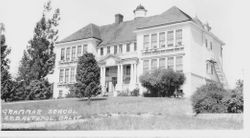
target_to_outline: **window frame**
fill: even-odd
[[[165,48],[166,46],[166,32],[160,32],[159,35],[159,47],[161,48]],[[163,36],[162,37],[162,35],[163,35]]]
[[[138,43],[134,42],[134,51],[137,51],[137,44]]]
[[[101,56],[104,55],[104,48],[102,46],[100,49],[100,54]]]
[[[176,72],[183,72],[183,56],[176,56],[176,60],[175,61],[177,62],[175,64],[176,67],[175,68],[176,69]],[[178,58],[180,58],[181,59],[181,62],[180,63],[178,62]],[[178,66],[181,66],[181,70],[178,69]],[[180,57],[181,57],[181,58]]]
[[[82,45],[78,45],[77,48],[77,57],[83,56],[82,55]]]
[[[119,53],[123,53],[123,45],[121,44],[119,44]]]
[[[110,46],[107,46],[107,54],[110,54],[111,50],[110,51]]]
[[[175,43],[176,47],[184,45],[183,44],[183,30],[181,29],[176,29],[175,32]],[[180,37],[179,35],[180,32]],[[179,43],[180,41],[180,45]]]
[[[65,70],[65,83],[68,83],[69,81],[69,74],[70,76],[69,72],[70,74],[69,70],[71,69],[67,68]]]
[[[149,37],[151,36],[148,34],[147,35],[143,35],[143,48],[144,50],[148,50],[149,49],[149,41],[150,41],[150,38]],[[147,39],[146,39],[147,38]],[[147,41],[146,41],[147,40]]]
[[[128,44],[130,43],[126,44],[126,52],[130,52],[130,44]]]
[[[167,47],[173,47],[174,45],[174,30],[171,30],[167,31]],[[173,35],[170,35],[171,34]]]
[[[174,70],[174,56],[170,56],[172,57],[167,57],[167,69],[170,69]],[[170,63],[170,59],[172,59],[172,61]],[[171,65],[169,64],[171,63]],[[171,67],[172,68],[170,68],[170,67]]]
[[[151,36],[151,49],[155,49],[158,48],[157,43],[158,42],[157,39],[157,33],[152,33]]]
[[[70,59],[70,52],[71,50],[70,49],[72,48],[68,47],[66,49],[66,61],[69,61]]]
[[[70,80],[71,84],[73,82],[75,82],[75,67],[71,67],[70,72]]]
[[[73,46],[71,49],[71,54],[72,52],[71,56],[71,60],[75,60],[76,58],[76,46]]]
[[[146,72],[149,71],[149,64],[150,64],[149,60],[143,60],[143,71],[145,73]],[[147,63],[147,64],[146,64]],[[147,66],[146,66],[147,65]]]
[[[61,48],[61,58],[60,58],[63,62],[65,59],[65,48]]]
[[[117,45],[114,45],[114,54],[117,54]]]
[[[159,58],[159,69],[165,69],[166,67],[166,58]],[[163,62],[163,64],[160,63]],[[162,60],[163,60],[163,61],[162,62]],[[163,66],[162,67],[162,65],[163,65]]]
[[[59,83],[63,83],[64,81],[64,69],[60,69],[59,72]]]

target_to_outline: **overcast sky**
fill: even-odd
[[[153,15],[160,14],[173,6],[176,6],[191,16],[197,16],[204,22],[208,21],[212,27],[212,32],[225,42],[224,51],[224,69],[230,85],[234,86],[236,80],[242,78],[243,68],[246,72],[247,59],[250,59],[248,53],[249,41],[247,44],[248,37],[250,36],[245,29],[250,25],[249,20],[245,20],[250,17],[249,3],[245,0],[52,0],[52,8],[59,8],[61,11],[61,19],[59,27],[59,40],[67,36],[90,23],[101,25],[109,24],[114,22],[114,16],[116,13],[120,13],[124,15],[124,20],[129,20],[133,19],[133,11],[137,5],[142,4],[148,11],[148,16]],[[10,70],[13,76],[15,76],[17,72],[20,60],[23,54],[23,51],[26,47],[28,42],[32,37],[34,28],[36,23],[42,16],[43,5],[47,0],[0,0],[0,21],[5,24],[6,31],[5,33],[8,46],[10,46],[12,50],[9,57],[11,61]]]

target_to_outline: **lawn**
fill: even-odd
[[[118,130],[128,130],[141,129],[145,130],[158,129],[241,129],[243,126],[243,119],[237,120],[222,118],[214,118],[204,119],[197,116],[195,117],[192,112],[192,108],[189,99],[156,98],[134,97],[112,97],[108,98],[97,98],[89,105],[86,99],[69,99],[53,100],[33,102],[19,102],[7,104],[5,103],[2,104],[2,119],[4,129],[11,128],[25,128],[27,129],[32,128],[44,130]],[[27,111],[28,110],[41,110],[40,116],[52,116],[53,121],[38,123],[34,123],[35,121],[24,121],[22,120],[12,121],[5,118],[7,116],[11,116],[10,111],[13,115],[15,111],[23,110]],[[65,109],[69,113],[63,114],[59,109]],[[78,120],[72,119],[75,116],[79,116]],[[69,120],[71,117],[72,121],[62,121],[65,120]],[[66,119],[61,116],[67,116]],[[25,114],[18,116],[25,116]],[[3,113],[3,112],[7,112],[7,114]]]

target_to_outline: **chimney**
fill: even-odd
[[[119,24],[119,23],[123,22],[123,15],[121,14],[115,14],[115,23]]]

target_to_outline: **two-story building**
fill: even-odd
[[[227,83],[222,66],[223,62],[222,58],[223,42],[211,32],[211,28],[208,24],[204,24],[196,17],[193,18],[175,6],[169,9],[161,14],[147,17],[146,15],[147,11],[141,4],[134,11],[134,20],[123,21],[123,15],[119,14],[115,14],[115,21],[111,24],[100,26],[93,24],[89,24],[76,32],[56,43],[55,49],[56,53],[56,63],[54,75],[54,92],[53,97],[63,97],[69,91],[67,86],[75,83],[77,60],[84,52],[89,52],[94,54],[101,70],[101,77],[100,82],[102,87],[102,91],[112,93],[115,97],[119,91],[130,91],[134,89],[139,88],[141,95],[145,90],[139,82],[139,78],[144,72],[160,68],[172,69],[178,72],[183,72],[186,77],[186,81],[182,88],[185,97],[189,97],[198,87],[211,81],[221,82],[226,87]]]

